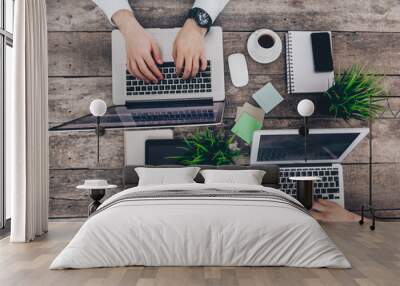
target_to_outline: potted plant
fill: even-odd
[[[383,100],[385,92],[381,83],[383,77],[373,74],[369,74],[363,70],[363,68],[358,65],[353,65],[352,67],[341,74],[340,73],[335,75],[335,81],[332,87],[325,92],[328,108],[328,112],[336,117],[340,117],[347,121],[351,119],[366,120],[376,118],[383,110],[383,106],[378,103]]]
[[[329,113],[336,117],[340,117],[347,121],[351,119],[364,120],[368,120],[371,133],[372,120],[378,118],[380,114],[385,108],[379,102],[386,100],[384,88],[381,82],[384,77],[366,72],[358,65],[354,65],[342,74],[335,75],[335,84],[325,93],[329,108]],[[372,135],[370,134],[369,139],[369,205],[361,207],[362,217],[359,224],[364,223],[364,210],[369,211],[372,216],[372,224],[370,227],[371,231],[375,229],[375,209],[372,203]]]
[[[184,165],[227,165],[234,164],[234,159],[240,155],[240,151],[236,146],[235,141],[235,136],[228,136],[223,130],[219,131],[215,131],[208,128],[204,131],[197,130],[193,135],[188,138],[184,138],[185,147],[181,147],[186,151],[183,155],[174,157],[179,162]]]

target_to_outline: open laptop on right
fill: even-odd
[[[281,190],[292,196],[296,197],[296,183],[290,180],[289,177],[296,176],[320,176],[322,180],[314,182],[314,196],[318,198],[332,200],[344,207],[343,169],[341,163],[344,159],[358,144],[369,132],[369,128],[339,128],[335,129],[310,129],[308,140],[307,162],[305,162],[304,137],[300,135],[297,129],[268,130],[255,131],[251,150],[250,165],[255,165],[276,164],[280,166],[280,180]]]

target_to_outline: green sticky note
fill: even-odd
[[[253,135],[256,130],[260,130],[262,127],[262,123],[260,123],[257,119],[245,112],[242,112],[236,123],[233,127],[231,131],[242,139],[247,143],[249,144],[251,143],[253,139]]]
[[[282,96],[280,94],[274,87],[270,82],[263,87],[259,90],[252,96],[254,99],[266,113],[268,113],[280,103],[284,100]]]

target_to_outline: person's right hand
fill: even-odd
[[[123,35],[126,43],[127,61],[127,67],[130,73],[134,76],[147,82],[156,83],[164,78],[156,64],[163,64],[160,50],[155,40],[143,28],[136,20],[131,11],[125,10],[120,10],[113,15],[113,20],[116,24]]]
[[[317,199],[319,200],[314,201],[312,210],[310,212],[311,214],[316,220],[324,222],[358,222],[361,218],[360,216],[345,209],[338,204],[334,202],[321,199]]]

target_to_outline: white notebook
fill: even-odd
[[[327,91],[332,85],[334,81],[334,72],[315,72],[312,48],[311,33],[315,32],[299,31],[289,31],[286,37],[286,50],[287,72],[287,88],[289,94],[298,93],[319,93]]]

